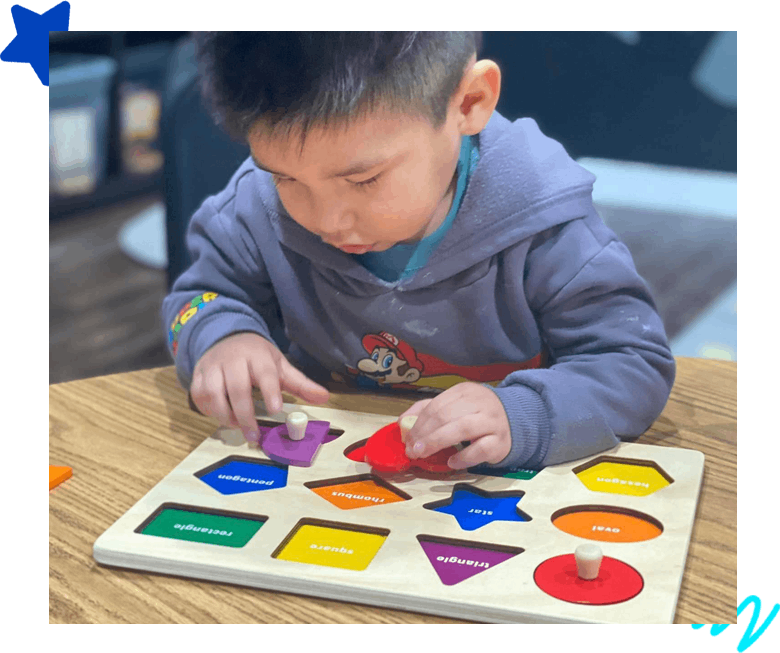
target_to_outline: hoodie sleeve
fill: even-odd
[[[513,372],[495,390],[508,414],[512,436],[512,450],[499,466],[537,468],[574,460],[615,447],[622,438],[639,437],[662,412],[674,382],[675,365],[660,318],[648,288],[635,269],[630,253],[593,209],[587,217],[552,228],[538,235],[525,261],[524,288],[531,309],[534,313],[551,358],[550,368]]]
[[[231,189],[239,180],[234,178],[224,192],[207,199],[193,216],[187,234],[187,243],[193,263],[177,280],[162,305],[162,315],[169,348],[174,358],[178,377],[185,389],[189,389],[194,367],[202,355],[219,340],[239,332],[253,332],[274,343],[273,335],[280,327],[281,319],[277,301],[267,270],[260,257],[256,236],[248,227],[248,220],[237,207],[235,188]],[[256,215],[250,217],[254,221],[260,219]]]

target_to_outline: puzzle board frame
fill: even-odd
[[[323,420],[345,433],[320,447],[311,467],[289,466],[286,487],[224,496],[195,475],[231,455],[269,461],[261,449],[248,446],[239,430],[221,429],[209,437],[95,541],[93,558],[100,564],[425,613],[474,621],[500,623],[673,623],[703,475],[704,455],[694,450],[624,443],[602,455],[656,462],[675,482],[644,497],[589,490],[572,471],[598,456],[546,468],[529,480],[457,472],[448,476],[373,474],[412,498],[398,502],[346,510],[330,503],[303,484],[372,473],[369,465],[348,459],[343,451],[392,421],[393,417],[320,407],[285,404],[281,412],[267,418],[283,424],[288,412],[303,411],[310,420]],[[563,531],[552,524],[552,515],[564,507],[601,504],[646,514],[663,524],[662,535],[640,543],[597,542],[605,556],[616,558],[637,569],[645,583],[641,592],[631,600],[611,605],[585,605],[558,600],[537,587],[533,571],[548,558],[571,553],[580,544],[592,541]],[[332,522],[390,532],[363,572],[272,557],[301,520]],[[236,548],[137,533],[164,504],[179,504],[213,511],[266,517],[261,528],[243,547]],[[420,535],[523,548],[523,552],[499,564],[501,570],[488,569],[452,586],[442,583],[416,536]],[[524,491],[518,505],[532,520],[525,522],[493,521],[475,530],[463,530],[453,516],[422,507],[426,504],[450,497],[454,485],[465,483],[487,492]]]

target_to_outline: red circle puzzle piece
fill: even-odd
[[[545,560],[534,571],[534,579],[539,588],[551,596],[566,602],[595,605],[609,605],[627,601],[640,593],[644,585],[643,578],[636,569],[619,560],[605,556],[602,561],[598,577],[592,580],[584,580],[579,578],[574,554],[565,554]]]
[[[396,421],[380,429],[370,437],[366,443],[364,450],[365,461],[378,471],[387,472],[403,472],[415,467],[430,472],[438,473],[454,471],[447,464],[448,459],[458,451],[453,447],[442,450],[431,456],[425,458],[412,460],[405,454],[406,448],[401,438],[400,427]]]

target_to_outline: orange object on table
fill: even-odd
[[[72,476],[72,468],[65,466],[59,466],[49,465],[49,489],[52,489]]]

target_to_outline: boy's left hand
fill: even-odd
[[[498,464],[508,455],[511,448],[511,432],[507,416],[502,403],[494,392],[485,386],[470,382],[462,382],[448,389],[434,398],[417,402],[399,417],[415,414],[419,417],[406,438],[406,454],[411,459],[428,457],[443,449],[467,441],[472,443],[450,458],[448,464],[453,469],[464,469],[484,463]]]

